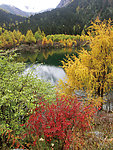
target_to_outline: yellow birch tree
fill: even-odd
[[[105,93],[106,93],[113,89],[113,27],[111,24],[111,20],[107,21],[99,22],[101,21],[97,19],[94,23],[93,21],[92,24],[89,29],[90,45],[90,51],[84,50],[84,49],[80,52],[78,57],[74,56],[74,55],[71,57],[67,56],[67,60],[66,58],[62,63],[63,63],[63,67],[67,75],[66,82],[62,81],[60,82],[61,88],[62,89],[64,93],[69,94],[75,93],[75,90],[78,90],[85,91],[87,95],[90,95],[90,97],[98,100],[99,98],[102,100]],[[101,101],[101,106],[103,103],[103,101]]]

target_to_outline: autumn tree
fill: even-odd
[[[2,27],[0,27],[0,36],[2,33]]]
[[[16,31],[15,29],[13,32],[6,30],[3,31],[5,32],[0,32],[0,47],[6,49],[14,47],[15,49],[15,47],[20,45],[20,44],[24,42],[25,38],[24,34],[23,36],[22,33],[18,30]]]
[[[35,33],[35,37],[37,41],[42,40],[45,35],[43,31],[42,32],[38,26],[38,29]]]
[[[0,36],[0,42],[1,40],[0,47],[3,48],[8,49],[6,48],[11,48],[13,44],[12,32],[7,30],[5,30]]]
[[[15,29],[12,34],[13,34],[13,36],[14,48],[17,44],[17,46],[24,42],[25,38],[24,34],[23,36],[22,33],[18,30],[16,31]]]
[[[46,37],[44,37],[42,41],[42,45],[44,46],[49,43],[48,42],[48,41]]]
[[[93,21],[92,24],[89,29],[90,45],[90,51],[84,50],[86,49],[81,50],[78,57],[77,58],[74,54],[72,57],[67,56],[66,60],[61,63],[63,63],[63,67],[67,75],[67,77],[66,82],[61,81],[62,89],[65,93],[71,94],[75,92],[75,90],[78,90],[85,91],[88,97],[88,94],[92,100],[92,97],[98,101],[99,99],[103,100],[103,96],[111,90],[112,90],[113,84],[113,27],[111,24],[111,20],[101,22],[97,19],[94,23]],[[101,104],[103,104],[103,101],[101,101]]]
[[[32,30],[28,30],[25,38],[25,42],[29,44],[30,45],[32,43],[36,43],[36,40],[32,32]]]

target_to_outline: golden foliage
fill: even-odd
[[[48,43],[50,46],[53,46],[53,42],[51,38],[50,40],[49,38]]]
[[[107,21],[100,22],[99,20],[94,21],[96,22],[92,22],[92,26],[90,26],[89,31],[89,35],[91,52],[84,49],[81,50],[77,59],[77,57],[73,55],[72,57],[67,56],[67,59],[62,62],[63,66],[64,69],[67,75],[67,78],[65,82],[62,81],[60,84],[61,88],[64,93],[71,94],[75,92],[75,90],[80,90],[84,91],[89,95],[95,97],[93,98],[103,97],[104,93],[108,92],[112,88],[113,84],[113,51],[113,27],[111,24],[111,20]]]
[[[5,29],[3,33],[1,33],[0,38],[0,48],[7,48],[5,49],[13,47],[15,48],[15,46],[17,46],[24,42],[25,38],[24,34],[23,36],[22,33],[18,30],[16,31],[15,29],[13,32],[6,30]]]
[[[25,42],[30,44],[31,43],[36,43],[36,40],[32,32],[32,30],[28,30],[26,34],[25,41]]]
[[[45,36],[42,41],[42,45],[45,46],[48,42],[47,38]]]
[[[53,42],[51,38],[50,38],[48,41],[46,37],[43,37],[42,44],[44,46],[53,46]]]

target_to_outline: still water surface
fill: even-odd
[[[59,79],[63,79],[66,75],[64,71],[61,66],[62,66],[61,60],[62,61],[65,57],[66,59],[66,55],[70,55],[75,54],[76,56],[76,50],[70,49],[56,49],[52,50],[44,50],[40,52],[32,52],[34,53],[27,52],[20,52],[22,53],[18,56],[17,61],[23,61],[27,63],[28,64],[26,70],[24,72],[26,75],[29,72],[33,72],[34,75],[41,79],[43,79],[47,81],[49,81],[53,84],[55,84],[57,83]]]

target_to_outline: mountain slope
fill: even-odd
[[[18,8],[14,7],[16,6],[5,5],[7,4],[2,4],[1,6],[0,4],[0,8],[12,14],[16,15],[25,16],[23,17],[28,17],[33,14],[35,13],[25,12],[23,11]]]
[[[70,4],[65,7],[59,8],[54,9],[54,10],[38,14],[35,15],[30,17],[30,20],[28,24],[28,21],[27,21],[22,24],[19,25],[19,29],[25,34],[28,29],[32,29],[35,33],[38,27],[38,26],[47,34],[63,33],[68,34],[81,34],[81,33],[83,29],[86,30],[86,27],[90,25],[91,20],[95,20],[98,15],[101,20],[105,19],[109,19],[109,17],[113,19],[113,0],[73,0]]]
[[[2,26],[5,22],[6,26],[10,26],[8,25],[16,22],[16,21],[21,22],[22,22],[27,18],[23,17],[14,15],[7,12],[1,9],[0,10],[0,26]]]

